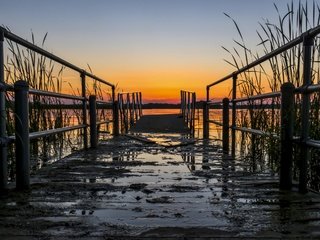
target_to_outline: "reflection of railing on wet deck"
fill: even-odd
[[[231,129],[232,151],[232,155],[235,156],[235,131],[239,131],[249,133],[253,136],[266,136],[273,138],[280,139],[280,189],[292,189],[293,144],[299,146],[299,188],[300,192],[306,192],[308,184],[308,166],[310,159],[310,149],[320,149],[320,140],[310,139],[309,133],[310,129],[310,95],[320,90],[320,84],[312,84],[312,55],[314,42],[316,37],[320,32],[320,26],[309,30],[293,40],[258,59],[235,72],[207,86],[207,101],[204,105],[203,112],[203,134],[204,138],[209,138],[209,122],[223,126],[223,148],[226,154],[229,152],[229,129]],[[274,92],[241,98],[237,98],[237,89],[239,85],[238,77],[253,68],[253,72],[256,72],[255,67],[259,66],[264,62],[269,60],[300,44],[303,43],[303,86],[299,87],[295,87],[290,81],[281,85],[281,92]],[[237,109],[239,109],[239,103],[247,103],[241,106],[243,110],[245,105],[249,109],[259,101],[262,106],[263,99],[270,99],[273,103],[275,98],[280,98],[281,104],[281,120],[280,133],[274,132],[266,132],[259,129],[255,129],[236,125],[237,117]],[[224,98],[222,102],[210,102],[210,90],[212,87],[225,82],[230,79],[232,80],[232,99]],[[223,122],[218,122],[209,118],[209,108],[214,105],[223,105]],[[300,135],[296,137],[294,135],[294,111],[301,111],[301,126]],[[296,109],[295,105],[296,95],[302,95],[301,100],[301,104],[297,104],[301,109]],[[231,101],[231,127],[229,124],[229,113],[230,103]]]

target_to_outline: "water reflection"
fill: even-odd
[[[182,153],[181,156],[186,165],[190,171],[191,172],[195,171],[196,170],[195,159],[195,154],[193,153]]]
[[[112,162],[116,167],[120,168],[124,168],[126,166],[122,163],[132,162],[136,161],[138,157],[141,153],[140,153],[136,151],[121,151],[117,152],[112,152]]]
[[[247,164],[245,170],[249,172],[263,172],[269,169],[275,172],[279,170],[279,140],[266,137],[262,137],[236,131],[235,142],[235,153],[233,155]],[[77,150],[83,148],[83,136],[84,132],[80,129],[62,134],[32,141],[30,145],[31,155],[31,163],[33,172],[42,167],[52,163]],[[310,173],[309,171],[310,186],[319,192],[320,186],[319,150],[318,151],[312,151],[312,161],[310,161]],[[150,139],[155,141],[162,145],[170,145],[179,144],[181,136],[168,136],[155,135]],[[196,160],[200,157],[192,153],[183,153],[181,155],[189,170],[193,171],[197,170]],[[182,137],[188,139],[193,138],[198,139],[202,139],[202,110],[197,111],[198,118],[195,125],[194,136],[187,135]],[[137,157],[137,153],[134,152],[130,153],[120,153],[113,156],[114,162],[129,161],[134,161]],[[9,149],[9,173],[10,181],[14,181],[15,175],[14,150],[12,145]],[[221,140],[221,128],[210,123],[210,139]],[[208,162],[208,154],[205,149],[202,153],[201,170],[209,170],[213,167]],[[173,113],[177,113],[177,109],[170,110],[156,109],[144,110],[146,114]],[[221,110],[210,109],[210,119],[221,120]],[[112,125],[101,127],[101,138],[105,138],[105,133],[110,132]],[[293,175],[296,180],[299,172],[297,162],[293,162]],[[238,112],[239,116],[239,120],[238,125],[245,124],[250,125],[248,121],[244,123],[240,121],[242,119],[246,119],[244,112]],[[72,125],[77,124],[79,120],[74,117],[67,120]],[[300,150],[296,147],[293,155],[298,156]],[[54,123],[59,127],[59,122],[57,119]]]

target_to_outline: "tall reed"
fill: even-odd
[[[28,82],[30,88],[34,89],[59,93],[66,93],[77,96],[83,96],[79,88],[73,86],[79,86],[81,82],[79,72],[68,72],[70,69],[46,57],[7,39],[5,74],[5,81],[9,84],[13,84],[18,80],[24,80]],[[30,132],[35,132],[75,125],[82,123],[83,119],[83,115],[81,107],[82,102],[77,100],[71,101],[59,98],[35,95],[29,95],[30,107],[29,116]],[[75,130],[77,131],[68,132],[36,140],[31,143],[31,150],[34,162],[33,167],[36,168],[44,164],[52,158],[58,159],[63,155],[62,151],[66,148],[76,149],[81,147],[83,143],[80,136],[84,134],[83,130]],[[87,98],[92,94],[97,95],[97,100],[104,101],[111,101],[111,92],[109,87],[105,87],[97,80],[86,77],[86,84],[85,89]],[[13,93],[7,92],[7,127],[8,135],[14,135],[14,117],[12,112],[14,97]],[[110,120],[112,116],[111,107],[98,110],[99,121]],[[9,165],[12,173],[10,178],[14,178],[13,174],[14,164],[13,157]],[[40,48],[44,48],[47,37],[46,33],[40,44]],[[35,35],[31,33],[32,43],[36,45]],[[80,106],[78,108],[65,108],[71,104]],[[88,63],[88,70],[93,74],[92,69]],[[11,156],[15,150],[11,147]],[[74,82],[71,82],[70,75]]]
[[[40,55],[29,49],[23,47],[8,39],[6,41],[7,46],[6,50],[5,75],[5,81],[9,84],[13,84],[18,80],[24,80],[28,82],[30,88],[34,89],[62,93],[64,81],[63,74],[65,67],[58,64],[42,55]],[[30,132],[44,131],[49,129],[58,128],[71,125],[72,118],[70,110],[63,109],[63,105],[67,102],[62,99],[31,94],[29,97],[30,106],[29,115]],[[58,158],[62,155],[61,152],[65,147],[65,143],[71,140],[64,137],[71,137],[70,133],[54,136],[48,137],[32,141],[30,147],[32,158],[32,169],[36,169],[44,164],[51,158]],[[8,135],[13,135],[15,130],[14,125],[13,105],[14,95],[10,92],[6,92],[7,112],[7,131]],[[11,145],[10,149],[9,166],[9,173],[10,179],[14,179],[14,149]],[[41,47],[43,48],[48,35],[46,33],[41,42]],[[35,38],[32,32],[32,43],[35,44]],[[75,140],[79,138],[73,136]]]
[[[224,60],[233,66],[237,69],[247,65],[261,56],[270,52],[299,36],[304,32],[320,24],[320,8],[317,1],[308,1],[296,3],[292,1],[286,5],[286,9],[283,14],[275,3],[274,7],[278,15],[278,19],[274,21],[266,19],[259,23],[260,29],[256,31],[260,41],[257,45],[259,49],[255,53],[246,46],[245,40],[236,21],[226,14],[236,27],[240,40],[234,40],[236,46],[230,50],[223,47],[231,56],[231,60]],[[262,64],[247,71],[238,76],[238,88],[240,96],[250,96],[270,91],[280,91],[281,85],[285,82],[292,82],[297,88],[303,84],[303,46],[300,44],[272,58],[266,63]],[[261,130],[279,133],[279,124],[280,118],[278,109],[273,107],[267,110],[263,109],[255,110],[250,107],[247,114],[242,114],[239,119],[238,124]],[[319,93],[314,93],[311,98],[311,137],[315,139],[320,139],[320,126],[319,103],[320,97]],[[320,172],[319,155],[317,151],[313,151],[313,156],[310,163],[310,169],[309,182],[311,187],[319,191],[320,189]],[[266,152],[268,157],[274,160],[270,162],[276,161],[278,155],[277,142],[272,139],[264,139],[258,138],[258,142],[252,143],[252,148],[261,148],[266,145],[266,150],[258,149]],[[319,83],[320,79],[320,58],[319,37],[315,37],[314,46],[312,57],[312,83]],[[295,135],[299,135],[300,129],[301,116],[300,111],[301,99],[301,95],[296,95],[296,106],[295,119],[296,117]],[[279,103],[279,99],[270,99],[265,101],[275,107]],[[296,177],[299,170],[297,160],[295,160],[294,169]],[[252,106],[260,101],[251,102],[247,105]],[[252,135],[252,142],[257,141]],[[294,150],[298,153],[298,148]]]

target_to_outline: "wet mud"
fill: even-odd
[[[163,239],[252,238],[288,238],[320,238],[320,195],[313,193],[302,195],[295,190],[291,193],[278,191],[278,176],[267,169],[259,172],[252,172],[249,163],[241,159],[234,159],[223,155],[220,148],[216,142],[193,141],[178,135],[159,135],[142,136],[153,140],[155,144],[148,144],[141,141],[123,136],[100,143],[99,148],[75,153],[51,165],[41,169],[32,177],[31,189],[21,193],[11,189],[6,196],[0,196],[0,239],[152,239],[159,238]]]

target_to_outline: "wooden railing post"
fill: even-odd
[[[186,122],[188,127],[191,127],[189,126],[190,112],[190,92],[187,92],[187,99],[186,114]]]
[[[196,101],[196,94],[194,91],[192,94],[192,109],[191,120],[192,118],[191,125],[191,130],[194,131],[195,127],[195,117]]]
[[[15,130],[16,166],[16,188],[20,190],[24,190],[30,188],[30,160],[29,122],[29,110],[28,95],[29,87],[26,81],[20,80],[14,83],[15,101]]]
[[[96,104],[96,96],[94,95],[90,95],[89,98],[89,105],[90,123],[90,147],[92,148],[96,148],[98,143],[97,125],[97,121]]]
[[[207,102],[203,102],[203,137],[204,139],[208,139],[209,137],[209,124],[208,120],[209,116],[209,111],[208,104]]]
[[[281,119],[280,148],[280,190],[291,190],[292,186],[292,173],[293,151],[293,142],[294,120],[294,92],[295,88],[292,83],[286,82],[281,87]]]
[[[143,114],[142,109],[142,94],[143,93],[139,92],[139,112],[140,118]]]
[[[82,103],[82,117],[83,123],[86,127],[82,130],[84,131],[83,134],[84,148],[87,149],[88,147],[88,141],[87,124],[87,106],[86,89],[86,76],[84,71],[80,73],[81,81],[81,88],[82,96],[84,99]]]
[[[126,95],[126,108],[125,113],[126,111],[125,122],[125,133],[128,133],[130,121],[130,116],[131,118],[130,111],[130,95],[128,92]]]
[[[232,83],[232,124],[231,135],[231,139],[232,143],[231,144],[231,154],[233,158],[235,158],[236,146],[236,129],[235,131],[236,123],[236,103],[234,100],[236,99],[237,95],[237,75],[235,74],[232,79],[233,80]]]
[[[139,112],[139,101],[138,94],[140,93],[136,92],[134,95],[135,105],[135,120],[137,121],[139,118],[140,117]]]
[[[118,111],[120,123],[120,126],[119,131],[122,133],[124,130],[124,109],[123,94],[118,94]]]
[[[119,114],[118,101],[114,101],[113,106],[113,134],[114,136],[118,136],[119,134]]]
[[[302,194],[307,192],[308,174],[308,166],[310,158],[310,152],[308,146],[305,144],[309,137],[310,122],[309,121],[310,99],[310,94],[306,92],[302,93],[301,116],[301,135],[300,133],[301,148],[299,164],[300,169],[299,170],[299,190]],[[312,73],[312,52],[314,41],[315,40],[306,33],[303,40],[303,58],[304,62],[303,67],[303,86],[309,86],[312,82],[311,83]]]
[[[223,151],[226,155],[227,154],[229,153],[229,100],[228,98],[224,98],[223,101],[223,132],[222,136],[223,142]]]
[[[184,91],[180,90],[180,114],[183,115],[182,113],[183,111],[183,92]]]
[[[134,124],[135,120],[135,115],[134,117],[135,111],[135,104],[134,97],[134,93],[129,94],[132,96],[128,97],[131,99],[130,104],[130,127]]]
[[[184,121],[185,119],[185,112],[186,104],[185,91],[182,91],[182,104],[181,102],[182,108],[182,115]]]
[[[0,192],[7,189],[8,174],[7,165],[8,165],[7,160],[8,155],[7,152],[7,146],[4,142],[3,144],[0,144]],[[6,139],[7,135],[6,126],[6,119],[5,98],[5,94],[4,89],[0,91],[0,138],[2,139]],[[4,39],[4,33],[1,28],[0,31],[0,84],[5,84],[4,73],[4,51],[3,47]]]

